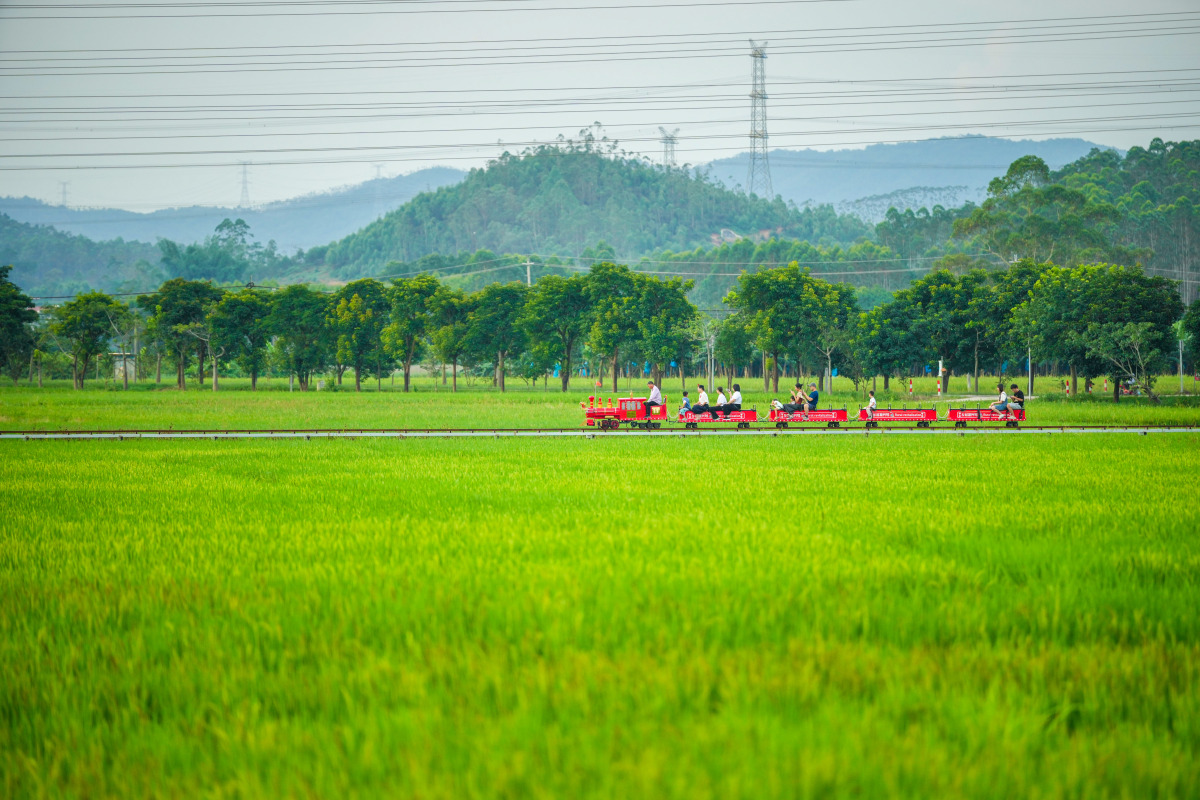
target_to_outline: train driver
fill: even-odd
[[[663,398],[660,389],[655,385],[653,381],[649,381],[648,385],[650,389],[649,397],[645,404],[646,410],[646,418],[652,417],[655,408],[663,406]]]
[[[867,419],[869,421],[873,420],[877,405],[877,404],[873,389],[869,393],[869,400],[866,407]]]

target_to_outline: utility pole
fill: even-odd
[[[664,167],[672,167],[676,165],[675,152],[675,146],[677,142],[677,135],[680,129],[676,128],[673,132],[669,132],[660,125],[659,130],[662,136],[663,154],[662,158]]]
[[[241,196],[237,209],[246,209],[250,207],[250,202],[248,176],[248,170],[249,162],[242,161],[241,166],[242,175]]]
[[[768,159],[768,144],[765,77],[766,41],[759,44],[750,39],[752,64],[751,121],[750,143],[751,149],[746,189],[747,193],[770,199],[774,197]]]
[[[534,263],[527,259],[521,266],[524,266],[526,270],[526,278],[527,286],[532,286],[531,275],[531,268]]]

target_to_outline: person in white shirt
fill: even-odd
[[[741,411],[742,397],[739,384],[732,384],[733,393],[729,401],[725,403],[723,395],[719,398],[719,404],[715,411],[715,413],[727,419],[729,414],[734,411]]]
[[[1008,398],[1005,392],[1002,383],[996,387],[999,393],[999,397],[997,402],[992,403],[989,407],[992,411],[999,413],[1006,413],[1007,409],[1007,402]]]
[[[712,406],[710,411],[713,420],[718,419],[722,408],[727,403],[727,399],[724,393],[726,389],[723,387],[717,387],[717,398],[716,403]]]
[[[710,411],[709,398],[702,383],[697,385],[698,393],[697,403],[691,409],[693,413],[697,416]]]
[[[869,392],[869,400],[866,409],[868,421],[873,421],[874,416],[877,406],[873,390]]]
[[[649,381],[648,385],[650,389],[649,397],[645,404],[646,408],[646,418],[652,417],[655,408],[663,406],[663,398],[660,389],[655,385],[653,381]]]

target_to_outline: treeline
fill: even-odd
[[[0,271],[0,311],[4,316],[4,367],[14,382],[55,352],[68,359],[78,388],[95,359],[109,352],[154,361],[158,380],[164,360],[175,368],[176,386],[185,389],[188,366],[195,363],[197,380],[219,387],[219,375],[234,367],[253,385],[268,366],[294,378],[306,391],[314,375],[330,374],[339,386],[346,370],[353,371],[356,388],[402,369],[407,392],[414,363],[448,367],[453,390],[461,368],[487,369],[502,392],[510,375],[537,381],[557,372],[564,392],[578,367],[601,380],[648,371],[658,381],[670,373],[683,380],[712,355],[728,376],[762,375],[765,388],[777,390],[781,372],[821,375],[821,384],[837,370],[863,388],[869,378],[921,374],[928,363],[943,363],[946,377],[972,375],[977,392],[980,370],[999,376],[1024,372],[1024,358],[1069,369],[1073,381],[1105,375],[1136,386],[1155,401],[1154,378],[1169,366],[1177,344],[1200,338],[1200,300],[1185,314],[1174,283],[1136,268],[1101,264],[1066,267],[1024,260],[1003,270],[934,271],[868,311],[860,308],[853,285],[825,280],[797,263],[742,274],[725,301],[728,314],[720,319],[701,312],[688,298],[691,281],[664,279],[609,262],[594,263],[584,274],[541,276],[533,286],[517,281],[491,284],[469,293],[425,273],[391,280],[360,279],[327,293],[305,286],[227,291],[208,282],[173,279],[129,305],[102,293],[88,293],[36,315],[31,301]]]

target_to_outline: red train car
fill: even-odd
[[[932,422],[937,420],[937,413],[935,408],[925,409],[884,409],[876,408],[873,418],[869,417],[866,409],[860,409],[858,420],[866,423],[866,427],[877,427],[879,422],[916,422],[917,427],[928,428]]]
[[[585,425],[598,427],[602,429],[615,429],[625,422],[635,428],[640,427],[648,429],[661,427],[661,422],[667,420],[667,410],[664,397],[664,405],[656,407],[651,415],[646,415],[646,402],[648,398],[619,398],[614,406],[611,397],[606,405],[596,403],[597,398],[590,396],[588,405],[581,404],[585,411]]]
[[[1006,427],[1016,428],[1020,422],[1025,421],[1025,411],[1021,409],[1016,409],[1003,412],[997,412],[990,409],[949,408],[946,419],[954,422],[956,428],[966,427],[971,422],[1004,422]]]
[[[713,414],[708,412],[697,415],[691,412],[686,412],[679,417],[679,421],[684,423],[686,428],[691,429],[697,428],[699,423],[726,422],[736,422],[738,428],[749,428],[751,422],[758,422],[758,417],[756,409],[745,409],[731,412],[727,416],[718,418]]]
[[[825,423],[828,428],[839,428],[841,423],[848,421],[848,412],[844,409],[830,409],[826,410],[819,409],[806,412],[801,411],[791,412],[780,410],[771,410],[770,419],[780,429],[788,427],[790,423]]]

